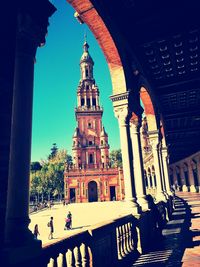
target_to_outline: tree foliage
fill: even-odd
[[[118,150],[112,150],[110,153],[111,167],[121,167],[122,169],[122,158],[121,149],[116,149]]]
[[[56,155],[58,151],[57,144],[55,143],[53,143],[53,146],[52,146],[50,155],[48,157],[49,160],[53,159]]]
[[[31,163],[30,184],[30,194],[32,197],[40,195],[42,196],[42,199],[48,199],[53,196],[56,197],[60,197],[61,199],[64,189],[64,170],[67,163],[71,164],[72,160],[71,156],[67,154],[66,150],[58,150],[56,144],[53,144],[53,147],[51,148],[51,152],[47,160],[43,160],[41,164],[41,165],[37,163],[37,165],[35,162]]]

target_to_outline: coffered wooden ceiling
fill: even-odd
[[[188,1],[184,0],[125,0],[121,1],[111,0],[91,0],[94,6],[104,21],[111,33],[114,40],[123,40],[124,48],[128,47],[131,51],[138,63],[140,71],[145,77],[151,87],[151,91],[154,95],[159,113],[162,115],[165,131],[167,143],[169,147],[170,161],[172,163],[200,150],[200,18],[199,14],[200,10],[198,0],[192,0]]]

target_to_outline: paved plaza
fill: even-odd
[[[30,215],[31,222],[28,228],[33,232],[35,224],[38,224],[40,236],[37,238],[42,240],[43,247],[44,246],[49,243],[53,243],[78,231],[81,231],[84,227],[88,227],[97,223],[109,220],[117,217],[124,214],[125,210],[123,208],[124,202],[113,201],[111,202],[104,202],[82,203],[75,203],[64,206],[62,204],[54,205],[51,209],[47,209],[42,211],[39,211]],[[54,240],[48,240],[49,231],[49,227],[47,227],[47,223],[52,215],[54,219]],[[68,211],[71,211],[72,215],[72,230],[64,230],[65,220]]]

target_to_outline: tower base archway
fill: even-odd
[[[89,181],[88,188],[88,200],[89,202],[93,202],[98,201],[98,197],[97,184],[95,181],[91,181],[90,183]]]

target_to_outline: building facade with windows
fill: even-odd
[[[111,169],[111,166],[109,156],[109,151],[108,136],[102,123],[103,110],[99,101],[99,89],[95,82],[93,75],[93,70],[94,62],[88,50],[89,46],[86,39],[83,46],[83,53],[80,60],[80,64],[81,78],[77,90],[77,107],[75,108],[75,112],[77,124],[73,137],[73,145],[72,150],[73,162],[73,166],[66,166],[64,178],[65,182],[65,200],[68,202],[89,202],[98,201],[121,200],[124,198],[124,191],[123,170],[116,167]]]

